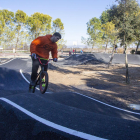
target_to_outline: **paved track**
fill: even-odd
[[[28,83],[24,80],[19,71],[21,69],[27,73],[31,71],[31,59],[15,59],[10,62],[0,66],[0,118],[1,122],[0,129],[0,137],[2,140],[9,139],[17,140],[28,139],[55,139],[92,139],[90,140],[99,139],[123,140],[126,139],[137,140],[140,136],[140,112],[128,112],[110,107],[106,105],[76,93],[69,92],[51,93],[40,94],[40,92],[36,90],[36,93],[28,93]]]
[[[70,56],[64,60],[57,63],[55,65],[63,67],[64,65],[64,67],[70,65],[68,66],[75,65],[79,65],[83,64],[90,65],[104,63],[108,63],[110,61],[111,55],[112,54],[98,53],[93,53],[91,54],[75,54]],[[114,54],[113,61],[112,59],[112,64],[125,64],[125,54]],[[140,65],[140,55],[136,55],[128,54],[127,56],[128,60],[128,64],[133,64]]]

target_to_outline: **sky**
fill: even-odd
[[[52,17],[52,21],[56,19],[56,18],[60,18],[62,22],[64,25],[64,33],[65,31],[64,40],[66,40],[67,42],[66,46],[67,45],[71,45],[75,44],[79,45],[83,45],[81,42],[81,37],[88,38],[87,31],[87,27],[86,23],[91,19],[95,17],[98,18],[101,16],[102,12],[108,9],[112,4],[116,4],[115,0],[1,0],[0,5],[0,9],[6,9],[15,13],[17,10],[21,10],[25,12],[28,16],[30,16],[36,12],[40,12],[41,13],[46,14]],[[138,0],[138,3],[140,3],[140,0]]]

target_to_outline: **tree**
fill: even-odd
[[[13,45],[15,42],[14,43],[15,35],[14,24],[12,23],[10,23],[8,27],[7,25],[4,29],[3,35],[3,39],[5,47],[6,48],[10,48],[12,44]]]
[[[52,33],[52,34],[56,32],[59,32],[61,34],[62,38],[62,39],[61,39],[57,42],[58,48],[58,49],[62,49],[62,47],[66,44],[66,40],[63,39],[64,36],[65,35],[64,30],[64,26],[60,18],[56,18],[58,19],[53,20]]]
[[[56,18],[58,19],[53,20],[53,25],[52,30],[53,34],[55,32],[60,32],[60,33],[64,30],[64,26],[60,18]]]
[[[134,33],[135,37],[134,41],[136,45],[136,49],[135,53],[137,53],[138,48],[140,44],[140,9],[139,7],[139,12],[134,14],[134,24],[133,22],[134,26]]]
[[[112,42],[113,47],[112,52],[112,54],[110,60],[108,64],[108,69],[109,67],[112,62],[114,56],[114,52],[115,48],[119,47],[117,46],[118,38],[118,33],[119,33],[117,29],[114,28],[110,35]]]
[[[14,19],[14,12],[9,11],[5,9],[1,10],[0,9],[0,13],[4,16],[3,17],[4,20],[6,25],[10,24]]]
[[[95,17],[91,19],[87,24],[87,32],[89,36],[90,36],[88,40],[91,42],[89,43],[93,42],[97,44],[101,44],[102,43],[102,39],[103,33],[101,27],[101,20]]]
[[[119,29],[119,37],[121,41],[121,43],[124,47],[124,51],[126,55],[125,66],[126,64],[126,83],[129,83],[130,82],[129,79],[128,64],[127,59],[127,55],[126,51],[127,49],[127,45],[134,39],[135,39],[133,23],[134,23],[134,14],[138,12],[139,7],[137,2],[134,0],[116,0],[119,4],[117,8],[117,12],[119,16],[117,16],[115,17],[115,21],[117,21],[117,26]]]
[[[67,41],[62,38],[63,39],[60,39],[57,43],[58,49],[61,50],[66,43]]]
[[[21,39],[18,38],[23,34],[24,30],[23,32],[24,29],[22,28],[26,27],[23,25],[26,23],[27,17],[26,13],[22,12],[24,11],[19,10],[15,13],[15,17],[14,21],[16,25],[15,31],[16,31],[17,40],[16,41],[16,45],[15,49],[19,48],[18,47],[18,44],[21,43]]]
[[[8,28],[10,27],[12,22],[14,19],[14,13],[5,9],[1,10],[0,11],[0,45],[4,40],[5,36],[3,36],[4,33],[7,29]],[[6,42],[5,43],[9,41],[5,40]]]
[[[5,25],[4,17],[3,16],[1,11],[0,14],[0,37],[2,33],[3,33]]]
[[[100,17],[101,23],[103,24],[107,24],[105,23],[109,22],[109,15],[108,11],[110,10],[106,10],[104,11],[103,11]]]
[[[111,22],[107,22],[104,24],[102,24],[102,30],[104,34],[103,35],[103,39],[106,45],[105,49],[105,53],[107,48],[108,43],[114,41],[114,39],[113,35],[116,35],[114,34],[115,30],[115,24],[114,24]]]
[[[49,33],[50,33],[51,27],[51,23],[52,17],[51,17],[48,15],[37,12],[35,13],[29,17],[28,18],[28,19],[26,23],[27,26],[30,32],[30,34],[32,37],[32,39],[34,39],[38,37],[39,35],[43,35]]]
[[[4,31],[5,23],[2,13],[0,11],[0,44],[1,46],[2,37],[3,36],[1,36]]]

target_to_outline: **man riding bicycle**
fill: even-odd
[[[61,39],[61,34],[57,32],[56,31],[53,35],[47,34],[49,35],[41,36],[37,37],[36,39],[31,42],[30,46],[30,50],[32,58],[32,67],[31,80],[30,85],[34,86],[36,82],[37,74],[38,69],[40,64],[39,59],[38,61],[37,57],[40,57],[43,62],[43,63],[47,63],[47,62],[49,59],[49,53],[50,51],[54,62],[57,62],[57,46],[56,42],[60,39]],[[44,68],[45,71],[47,71],[48,67],[48,65],[45,65]]]

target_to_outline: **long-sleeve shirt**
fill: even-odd
[[[41,57],[45,59],[49,59],[49,53],[51,50],[52,58],[57,58],[57,44],[52,42],[50,38],[53,36],[51,35],[47,35],[45,36],[40,36],[36,38],[36,39],[31,42],[30,49],[31,54],[34,53],[35,53]]]

